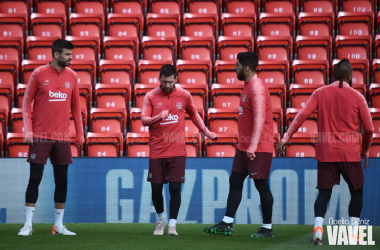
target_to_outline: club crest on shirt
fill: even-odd
[[[182,102],[177,102],[176,106],[178,110],[179,109],[182,109]]]
[[[70,88],[70,82],[65,81],[67,82],[65,82],[65,87],[68,88]]]
[[[36,158],[36,154],[31,154],[31,159],[35,159]]]
[[[245,94],[242,98],[242,102],[245,102],[246,101],[246,97]]]
[[[156,108],[160,108],[162,105],[162,103],[157,103]]]

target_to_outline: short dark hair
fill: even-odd
[[[166,64],[162,66],[160,70],[159,78],[161,78],[161,76],[169,77],[170,76],[174,75],[175,78],[177,76],[177,72],[175,67],[173,65],[169,64]]]
[[[63,49],[70,49],[70,50],[74,49],[74,45],[69,41],[62,39],[58,39],[53,42],[52,49],[53,59],[54,57],[54,53],[57,52],[60,54],[63,52]]]
[[[237,54],[237,58],[239,61],[243,66],[243,67],[248,66],[252,71],[256,71],[256,69],[258,65],[258,57],[255,53],[251,52],[241,52]]]
[[[348,77],[352,72],[352,67],[348,59],[342,59],[341,61],[334,66],[333,74],[336,81],[341,81],[347,79]]]

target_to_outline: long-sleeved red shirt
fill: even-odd
[[[76,145],[84,143],[83,129],[81,120],[79,91],[77,74],[71,69],[66,66],[59,74],[57,69],[53,67],[49,64],[34,69],[27,86],[23,102],[23,118],[25,130],[25,138],[31,141],[33,137],[48,139],[70,141],[70,109],[72,112],[76,130]],[[33,114],[33,121],[31,118],[31,104],[34,99]]]
[[[238,122],[239,142],[238,149],[242,151],[254,153],[257,152],[264,152],[273,153],[273,120],[270,94],[267,85],[256,75],[247,82],[245,82],[244,89],[240,98],[239,115]]]
[[[200,131],[204,133],[207,137],[212,138],[214,133],[209,131],[198,113],[193,103],[192,97],[188,91],[177,86],[176,85],[170,94],[165,93],[160,87],[155,88],[147,93],[144,98],[141,116],[142,124],[145,126],[149,126],[150,137],[149,142],[150,149],[149,158],[154,159],[182,156],[186,156],[185,125],[185,112],[187,112],[193,122]],[[169,116],[165,119],[161,119],[161,111],[169,110]]]
[[[314,91],[304,108],[299,112],[281,141],[286,144],[293,135],[308,117],[312,113],[317,109],[317,118],[318,133],[315,156],[315,159],[322,162],[356,162],[360,161],[360,138],[359,127],[361,122],[364,132],[364,136],[362,144],[362,153],[369,157],[369,150],[372,140],[372,136],[374,130],[370,113],[366,100],[359,92],[350,87],[348,83],[343,82],[343,87],[339,89],[339,80],[330,85],[322,87]]]

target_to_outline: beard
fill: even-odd
[[[351,80],[348,82],[349,86],[353,87],[352,86],[352,80]]]
[[[245,76],[243,72],[237,72],[237,79],[241,81],[244,81],[245,80]]]

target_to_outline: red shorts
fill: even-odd
[[[247,157],[247,153],[236,148],[236,152],[233,161],[232,171],[244,174],[249,175],[249,178],[256,179],[269,179],[270,172],[272,159],[273,157],[272,153],[259,152],[255,153],[256,157],[252,161]]]
[[[171,182],[177,182],[184,183],[185,177],[186,156],[181,156],[179,157],[175,157],[156,159],[149,159],[149,169],[147,181],[154,183],[162,183],[160,184]]]
[[[318,174],[317,189],[331,189],[335,185],[340,185],[340,175],[342,175],[344,179],[347,183],[350,188],[356,190],[362,187],[364,183],[364,179],[363,170],[361,162],[318,162]]]
[[[73,163],[72,158],[70,142],[68,141],[58,141],[40,138],[34,138],[34,144],[29,146],[29,152],[27,162],[39,164],[46,164],[47,160],[50,154],[50,160],[52,164],[61,165],[68,165]]]

